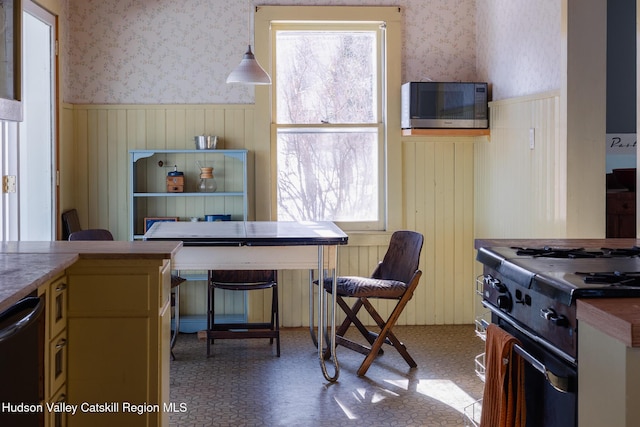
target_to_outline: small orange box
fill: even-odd
[[[175,193],[184,191],[184,176],[167,176],[166,181],[167,188],[167,192]]]

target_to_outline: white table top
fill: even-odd
[[[348,237],[343,231],[332,222],[324,221],[319,222],[305,221],[298,222],[292,221],[219,221],[217,222],[156,222],[144,235],[144,240],[178,240],[184,242],[184,246],[276,246],[285,245],[289,246],[304,245],[342,245],[347,243]]]

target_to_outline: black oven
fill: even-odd
[[[525,359],[525,396],[527,412],[526,416],[527,426],[544,427],[564,427],[577,426],[577,412],[578,408],[577,395],[577,383],[578,379],[577,366],[570,363],[556,356],[547,348],[534,340],[508,322],[493,314],[492,321],[517,339],[522,345],[515,350]]]
[[[576,301],[581,298],[640,297],[640,247],[608,249],[603,247],[593,249],[589,247],[557,248],[545,246],[538,248],[504,247],[479,247],[476,259],[483,264],[483,280],[478,283],[482,289],[482,305],[491,312],[491,321],[520,341],[514,348],[525,360],[525,395],[528,426],[543,427],[569,427],[578,425],[578,377],[580,367],[578,349],[578,326],[576,316]],[[609,245],[616,242],[604,241]]]

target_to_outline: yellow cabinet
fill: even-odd
[[[66,312],[67,290],[67,276],[61,276],[39,287],[38,295],[45,300],[45,304],[44,351],[44,382],[43,386],[44,394],[43,399],[44,405],[44,425],[53,427],[66,426],[66,420],[67,414],[63,412],[52,410],[56,403],[64,402],[65,396],[65,386],[67,375],[67,336],[66,331],[67,321]]]
[[[53,281],[49,286],[49,292],[47,296],[47,312],[48,310],[47,320],[49,327],[50,336],[53,337],[57,336],[62,330],[66,328],[67,319],[66,318],[66,310],[67,290],[66,277],[62,277]]]
[[[55,405],[56,410],[51,411],[47,410],[45,413],[45,425],[52,427],[65,427],[68,425],[67,420],[68,415],[64,410],[60,410],[62,405],[66,404],[66,387],[63,386],[50,400],[50,404]]]
[[[168,425],[168,415],[163,404],[169,401],[169,380],[168,375],[170,331],[170,262],[166,259],[81,259],[67,270],[68,283],[67,320],[68,354],[67,403],[80,406],[77,413],[67,418],[68,426],[112,426],[116,425],[137,426],[151,426]]]
[[[46,375],[48,379],[49,388],[47,396],[54,396],[56,393],[65,383],[67,375],[67,339],[66,330],[63,330],[61,333],[49,341],[48,358],[48,369]]]

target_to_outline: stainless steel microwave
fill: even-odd
[[[409,82],[402,85],[401,98],[401,125],[402,129],[417,128],[463,128],[467,129],[478,128],[488,128],[488,83],[468,82]]]

